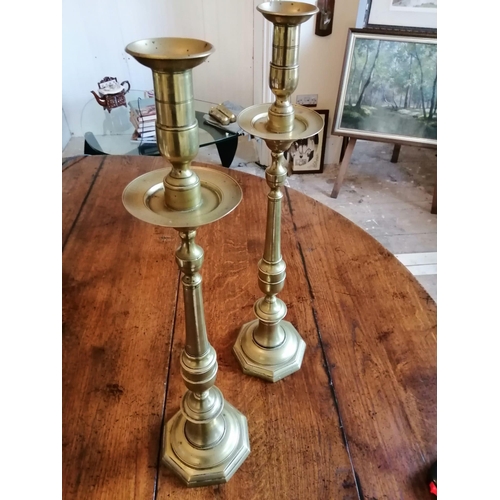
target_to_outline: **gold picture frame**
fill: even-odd
[[[437,147],[437,38],[431,35],[408,34],[370,30],[351,29],[349,33],[336,109],[332,129],[332,134],[360,139],[408,145],[418,145],[426,147]]]

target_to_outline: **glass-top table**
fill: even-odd
[[[81,117],[81,126],[84,133],[84,154],[93,155],[136,155],[159,156],[160,154],[156,143],[142,143],[131,140],[135,129],[130,120],[130,109],[128,105],[130,101],[146,98],[146,92],[142,90],[131,90],[125,94],[128,107],[122,106],[111,109],[110,113],[93,98],[88,101],[83,109]],[[229,167],[235,155],[238,143],[238,134],[217,128],[205,122],[203,116],[209,112],[210,108],[216,104],[206,101],[194,100],[195,111],[198,122],[199,140],[199,147],[215,144],[217,148],[223,166]]]

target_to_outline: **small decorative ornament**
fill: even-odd
[[[98,103],[110,113],[111,109],[127,105],[126,102],[125,94],[129,92],[130,88],[130,84],[128,81],[118,82],[116,77],[106,77],[99,82],[98,83],[98,96],[95,91],[91,91]],[[124,85],[128,88],[126,90]]]
[[[315,33],[318,36],[327,36],[332,33],[334,12],[335,0],[319,0],[318,3],[319,12],[316,16],[316,20]]]

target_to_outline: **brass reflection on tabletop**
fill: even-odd
[[[198,152],[198,124],[196,119],[193,98],[192,69],[205,61],[214,50],[212,44],[200,40],[181,38],[153,38],[130,43],[125,50],[139,62],[152,69],[157,113],[156,133],[159,150],[173,167],[149,172],[133,180],[125,189],[123,195],[124,206],[135,217],[152,224],[174,228],[179,232],[181,243],[175,254],[177,264],[181,272],[185,310],[186,337],[181,359],[181,373],[187,389],[182,400],[180,410],[165,424],[162,460],[171,469],[189,486],[203,486],[227,482],[248,456],[250,449],[246,417],[226,401],[215,383],[218,367],[215,349],[208,342],[203,304],[201,268],[204,260],[204,251],[195,241],[197,228],[220,219],[235,209],[242,199],[241,187],[233,178],[221,172],[204,167],[190,167]]]
[[[267,217],[263,258],[258,262],[258,278],[259,288],[265,295],[254,304],[256,319],[243,325],[233,348],[244,373],[275,382],[300,369],[305,349],[305,342],[292,324],[284,320],[287,312],[286,304],[276,296],[283,289],[286,275],[286,265],[281,254],[281,205],[283,194],[281,190],[287,177],[284,155],[294,141],[314,136],[323,129],[323,118],[310,108],[291,104],[290,97],[297,87],[300,25],[318,12],[318,7],[306,3],[281,1],[261,3],[256,9],[273,24],[272,59],[270,65],[269,86],[276,99],[273,103],[254,105],[242,111],[238,117],[238,125],[249,134],[263,139],[271,151],[272,162],[265,173],[270,190],[267,203]]]

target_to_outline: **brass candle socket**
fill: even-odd
[[[290,97],[297,87],[299,79],[299,55],[300,25],[317,12],[318,8],[310,4],[298,2],[266,2],[256,7],[268,21],[273,22],[272,59],[270,63],[269,82],[270,89],[276,97],[275,102],[269,107],[267,128],[268,132],[283,133],[292,132],[294,128],[294,108],[290,101]]]
[[[162,459],[188,486],[203,486],[227,482],[250,453],[247,421],[244,415],[226,401],[218,388],[214,385],[218,368],[215,350],[209,343],[206,330],[200,272],[205,252],[194,242],[197,228],[220,219],[236,208],[242,197],[241,187],[229,175],[201,167],[190,167],[198,151],[198,128],[193,103],[192,68],[202,63],[214,49],[209,43],[198,40],[178,38],[160,38],[138,41],[128,45],[125,50],[144,65],[152,69],[157,113],[156,131],[160,151],[173,167],[149,172],[132,181],[124,190],[123,202],[127,210],[136,217],[149,223],[174,228],[179,232],[181,244],[176,253],[176,261],[181,272],[185,310],[186,336],[185,346],[181,356],[181,372],[187,391],[183,397],[180,410],[164,425]]]
[[[192,77],[192,69],[205,61],[214,50],[212,45],[201,40],[176,38],[159,38],[136,41],[126,46],[126,52],[134,57],[140,63],[152,69],[156,108],[156,136],[160,154],[172,163],[172,168],[163,181],[165,204],[173,210],[189,210],[201,204],[201,189],[199,177],[190,169],[190,162],[196,157],[199,148],[198,139],[198,124],[195,116]]]
[[[298,85],[299,26],[319,11],[316,7],[305,2],[265,2],[256,8],[274,25],[269,80],[270,88],[276,98],[274,103],[251,106],[242,111],[238,117],[238,125],[249,134],[263,139],[271,151],[272,163],[266,170],[266,179],[270,189],[268,196],[266,231],[263,257],[258,264],[259,289],[266,295],[255,303],[254,310],[257,319],[243,325],[233,348],[244,373],[275,382],[300,369],[306,345],[300,335],[291,323],[284,320],[287,310],[285,303],[276,296],[283,289],[286,275],[286,266],[281,254],[281,202],[283,197],[282,190],[288,172],[284,164],[284,154],[295,140],[307,138],[319,133],[323,127],[322,117],[314,111],[304,107],[291,104],[290,97]]]

